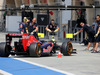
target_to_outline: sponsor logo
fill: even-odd
[[[52,25],[50,25],[50,28],[52,28]]]
[[[22,36],[22,39],[29,39],[29,36]]]
[[[23,34],[18,34],[10,33],[7,35],[14,36],[21,36]]]
[[[34,29],[36,26],[33,26]]]
[[[43,52],[51,52],[52,48],[51,46],[48,46],[47,49],[43,48]]]
[[[23,27],[21,23],[20,28],[22,28]]]
[[[42,17],[41,20],[44,21],[44,17]]]

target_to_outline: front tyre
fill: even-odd
[[[61,52],[62,52],[64,56],[70,56],[72,54],[73,48],[72,43],[70,42],[66,43],[68,42],[64,42],[62,45]]]
[[[30,47],[29,48],[29,55],[31,56],[40,57],[41,55],[41,51],[42,53],[41,48],[41,44],[39,43],[31,43]]]

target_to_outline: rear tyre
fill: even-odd
[[[68,42],[64,42],[62,45],[62,47],[61,52],[62,52],[64,56],[70,56],[72,54],[73,48],[72,43],[70,42],[66,43]]]
[[[0,57],[8,57],[9,55],[9,51],[7,51],[8,49],[6,47],[6,43],[0,43]]]
[[[41,51],[42,53],[41,48],[41,44],[39,43],[31,43],[30,47],[29,48],[29,55],[31,56],[40,57],[41,55]]]

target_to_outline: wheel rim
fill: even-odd
[[[41,48],[39,43],[37,46],[37,55],[40,56],[41,56]]]
[[[39,56],[41,53],[41,51],[40,44],[38,50]]]
[[[67,51],[70,56],[72,52],[73,51],[73,47],[70,41],[67,46]]]

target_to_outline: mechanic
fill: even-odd
[[[33,18],[31,23],[29,24],[28,29],[29,35],[34,35],[34,36],[38,41],[39,39],[37,34],[38,30],[38,26],[36,22],[37,21],[36,18]]]
[[[93,44],[93,50],[95,47],[95,42],[94,44],[95,38],[94,39],[95,32],[91,26],[84,24],[86,23],[80,22],[80,24],[82,27],[82,29],[81,29],[77,32],[73,34],[74,36],[78,34],[83,31],[85,31],[87,34],[89,39],[88,42],[88,47],[85,49],[83,50],[85,51],[89,50],[89,48],[92,42]]]
[[[96,45],[94,51],[93,49],[92,53],[98,53],[97,48],[98,50],[98,46],[100,43],[100,15],[97,15],[96,19],[97,17],[97,26],[96,33],[94,37],[95,37],[95,41]]]
[[[27,28],[29,20],[25,17],[24,16],[24,20],[23,18],[24,22],[22,22],[20,26],[20,30],[21,34],[26,33],[28,33],[28,29]]]
[[[50,23],[49,24],[48,26],[47,24],[46,30],[50,32],[50,35],[57,35],[54,33],[58,32],[59,28],[57,24],[55,22],[54,24],[54,19],[52,19]]]

